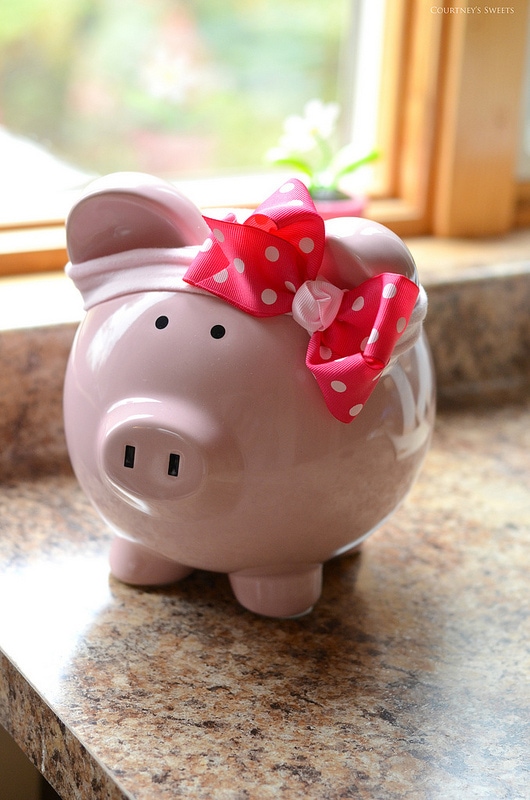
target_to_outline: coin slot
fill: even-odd
[[[134,468],[135,454],[135,447],[130,445],[125,445],[124,467],[131,469]]]
[[[169,457],[168,471],[168,475],[173,477],[177,477],[179,472],[180,459],[180,455],[178,454],[171,453]]]

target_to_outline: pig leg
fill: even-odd
[[[175,582],[185,577],[192,572],[192,569],[174,561],[170,560],[139,544],[130,541],[117,535],[112,542],[109,559],[112,574],[118,579],[128,584],[141,585],[162,585]]]
[[[258,568],[231,573],[229,577],[233,592],[240,603],[249,610],[262,615],[273,617],[297,617],[309,612],[320,596],[322,585],[322,564],[309,564],[305,565],[296,565],[291,568],[272,569],[266,573]]]

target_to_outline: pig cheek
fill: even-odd
[[[205,517],[227,510],[237,503],[241,487],[243,464],[238,445],[216,418],[210,398],[200,400],[191,375],[208,374],[207,354],[217,343],[208,330],[204,352],[197,351],[197,336],[187,326],[189,347],[176,346],[184,331],[174,324],[177,340],[170,343],[150,334],[151,327],[157,333],[156,323],[146,328],[141,304],[116,308],[114,314],[107,316],[108,308],[94,309],[76,338],[66,384],[65,401],[68,435],[75,469],[81,482],[96,499],[101,495],[101,481],[109,489],[99,501],[103,515],[111,522],[121,516],[119,509],[124,502],[129,515],[140,512],[155,517],[171,517],[178,503],[180,518]],[[132,460],[136,445],[127,443],[130,437],[151,454],[149,459],[137,462],[141,479],[135,481],[133,469],[124,467],[124,461]],[[168,463],[173,451],[183,458],[183,478],[173,493],[176,483],[168,473]],[[187,352],[190,369],[185,369],[186,358],[179,358],[179,352]],[[190,471],[194,477],[188,481]]]
[[[261,320],[244,313],[215,298],[196,296],[192,314],[188,312],[189,300],[160,332],[160,339],[168,338],[171,356],[164,368],[165,375],[170,375],[174,392],[185,395],[201,406],[208,407],[239,437],[246,442],[251,442],[253,437],[266,435],[266,430],[276,431],[279,418],[283,420],[291,414],[300,418],[295,411],[296,402],[305,407],[308,394],[317,389],[316,384],[305,364],[308,335],[289,316]]]
[[[284,460],[311,458],[315,453],[299,453],[301,443],[315,438],[295,435],[308,415],[308,402],[313,397],[318,418],[322,401],[315,383],[304,362],[307,334],[288,317],[260,320],[247,315],[212,297],[177,295],[158,298],[153,294],[125,302],[115,301],[92,311],[73,357],[74,364],[88,363],[88,372],[79,393],[87,402],[83,413],[86,433],[83,449],[87,452],[94,447],[94,431],[100,430],[99,440],[108,441],[108,431],[118,429],[114,470],[101,455],[103,445],[98,445],[97,472],[109,482],[113,493],[105,514],[115,516],[115,498],[120,498],[133,510],[154,516],[171,517],[176,503],[180,519],[209,516],[231,508],[238,503],[243,482],[281,466]],[[129,424],[128,419],[112,422],[124,409],[138,435],[162,438],[172,430],[186,442],[195,441],[195,431],[216,425],[222,432],[197,446],[206,467],[191,491],[172,496],[170,487],[166,494],[157,487],[157,476],[145,475],[146,491],[138,493],[133,485],[114,476],[122,469],[126,443],[120,431]],[[152,469],[160,475],[172,448],[161,443],[162,456],[153,453]],[[190,407],[200,408],[207,418],[207,425],[189,416]],[[146,400],[152,400],[158,410],[141,406]],[[85,479],[93,483],[94,464]],[[158,407],[166,409],[160,416]]]

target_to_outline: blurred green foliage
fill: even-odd
[[[264,153],[279,136],[285,115],[300,112],[307,99],[337,100],[341,43],[347,30],[351,0],[123,0],[2,0],[0,7],[0,124],[45,144],[56,154],[91,172],[108,172],[120,169],[142,169],[176,177],[263,167]]]

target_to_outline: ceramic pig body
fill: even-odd
[[[317,383],[305,363],[309,334],[288,313],[265,318],[248,314],[215,295],[184,282],[174,263],[168,265],[164,247],[187,263],[211,232],[198,211],[169,187],[139,175],[115,176],[95,185],[73,210],[67,225],[72,274],[89,307],[75,339],[66,375],[64,403],[68,449],[78,480],[97,510],[117,534],[111,550],[111,570],[118,579],[135,584],[162,584],[178,580],[196,568],[228,573],[236,597],[246,608],[271,616],[293,616],[309,610],[320,596],[322,563],[356,546],[396,508],[411,487],[429,445],[434,413],[434,384],[428,346],[422,333],[385,369],[359,416],[346,425],[328,411]],[[414,265],[405,246],[386,229],[363,220],[330,222],[321,273],[356,286],[383,266],[415,279]]]

